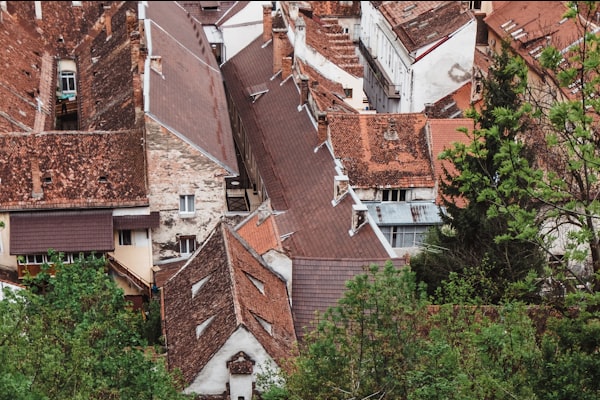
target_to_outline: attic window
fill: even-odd
[[[196,295],[199,291],[210,278],[211,275],[208,275],[192,285],[191,292],[192,290],[192,298],[196,296]]]
[[[261,281],[246,273],[247,278],[251,281],[258,290],[264,295],[265,293],[264,287],[264,283]]]
[[[251,86],[247,88],[246,89],[246,90],[249,95],[252,99],[253,103],[257,101],[259,97],[268,92],[268,87],[264,84],[260,84],[258,85]]]
[[[202,11],[219,11],[220,2],[218,1],[200,1],[200,5],[202,9]]]
[[[200,324],[196,326],[196,338],[199,338],[210,324],[211,324],[215,317],[214,315],[213,315]]]
[[[75,72],[71,71],[61,71],[59,76],[61,93],[66,94],[76,94],[76,87]]]
[[[272,324],[260,317],[256,315],[254,315],[255,318],[263,328],[266,331],[271,335],[273,334],[272,329]]]
[[[44,185],[51,184],[52,182],[52,175],[50,173],[46,173],[42,178],[42,182]]]
[[[98,178],[98,182],[103,183],[107,183],[108,181],[107,175],[102,175]]]

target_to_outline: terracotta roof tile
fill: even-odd
[[[463,10],[461,2],[455,1],[427,2],[403,1],[386,1],[379,9],[383,15],[388,21],[408,51],[411,52],[442,39],[456,31],[475,17],[469,12]]]
[[[236,226],[236,231],[243,239],[247,241],[249,245],[261,255],[272,249],[281,250],[282,248],[280,237],[269,202],[267,201],[253,212],[246,219]]]
[[[0,209],[9,210],[36,208],[86,208],[148,205],[145,178],[144,153],[141,130],[112,132],[68,132],[64,131],[33,134],[8,134],[0,135]]]
[[[470,133],[474,128],[474,120],[467,118],[462,118],[458,119],[432,119],[428,121],[430,126],[432,151],[434,160],[435,170],[435,176],[437,180],[443,179],[443,168],[445,168],[452,174],[456,173],[456,169],[452,163],[439,159],[439,155],[446,149],[452,147],[453,143],[459,143],[470,144],[470,139],[464,133],[457,130],[460,128],[467,128]],[[437,202],[441,205],[441,194],[438,194]],[[459,207],[465,203],[457,199]]]
[[[336,112],[359,113],[355,109],[344,102],[345,95],[343,87],[340,83],[332,81],[324,77],[316,70],[297,58],[296,62],[301,72],[309,77],[308,88],[319,110],[324,112],[328,112],[332,111]]]
[[[282,360],[293,354],[295,341],[292,317],[285,282],[260,261],[259,256],[226,224],[220,223],[203,245],[180,271],[164,284],[165,324],[166,335],[169,346],[168,359],[171,368],[179,368],[187,382],[191,382],[236,329],[243,326],[257,339],[272,358],[282,366]],[[198,339],[195,327],[208,320],[212,320]],[[272,331],[268,333],[256,317],[271,324]]]
[[[366,188],[387,187],[434,187],[432,164],[429,154],[425,128],[426,118],[424,114],[366,114],[354,115],[329,113],[328,118],[330,137],[335,157],[341,160],[353,187]]]
[[[238,174],[238,169],[221,72],[201,26],[190,18],[175,2],[149,2],[147,18],[151,20],[150,34],[152,39],[152,47],[150,56],[160,57],[162,73],[151,68],[150,73],[148,114],[208,157],[233,174]]]

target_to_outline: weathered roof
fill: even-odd
[[[379,9],[401,41],[407,50],[411,52],[443,39],[474,19],[473,15],[469,11],[464,9],[460,1],[425,1],[421,2],[409,1],[386,1]]]
[[[426,118],[424,114],[418,113],[394,114],[349,114],[329,113],[327,117],[329,126],[330,137],[335,157],[340,159],[352,186],[362,188],[393,187],[434,187],[434,182],[431,159],[429,153],[426,131]]]
[[[361,2],[357,1],[350,2],[332,1],[308,1],[314,15],[322,17],[360,17],[361,7]]]
[[[171,368],[179,368],[187,382],[191,382],[201,371],[234,331],[243,326],[258,340],[269,355],[282,367],[282,361],[294,353],[295,336],[286,285],[282,279],[267,267],[255,251],[251,249],[245,241],[224,223],[219,223],[203,245],[180,271],[164,284],[165,324],[166,338],[169,345],[168,360]],[[200,335],[197,334],[197,326],[209,320]],[[261,323],[268,323],[271,329],[269,333]]]
[[[282,246],[279,233],[269,201],[268,200],[236,226],[235,230],[257,253],[261,255],[268,251],[273,249],[278,250],[282,250]]]
[[[14,133],[0,135],[0,210],[36,209],[122,207],[148,205],[145,177],[144,151],[141,130],[109,132],[76,132],[64,131],[29,134]]]
[[[327,79],[316,70],[300,60],[296,59],[298,69],[309,78],[308,88],[315,103],[319,110],[325,112],[334,112],[359,113],[354,108],[344,102],[345,95],[343,86],[340,83]]]
[[[284,242],[284,247],[289,246],[293,257],[309,257],[333,259],[387,258],[388,253],[371,228],[366,226],[353,236],[348,235],[351,224],[353,200],[348,196],[334,207],[331,203],[333,196],[334,178],[336,174],[334,161],[325,146],[315,151],[318,144],[316,128],[304,107],[299,109],[300,99],[299,91],[293,79],[283,81],[279,78],[272,79],[273,50],[271,41],[265,47],[260,37],[222,66],[223,73],[236,110],[240,113],[246,132],[252,133],[249,138],[253,154],[274,210],[286,212],[276,217],[278,225],[282,219],[286,221],[286,228],[294,231],[293,235]],[[255,102],[245,93],[245,87],[263,83],[270,89]],[[291,232],[280,230],[282,236]]]
[[[414,202],[367,202],[365,203],[371,216],[379,226],[386,225],[398,226],[403,225],[426,225],[439,224],[441,220],[439,214],[439,207],[430,201],[418,201]]]
[[[35,254],[46,254],[51,249],[61,252],[85,252],[94,251],[105,252],[114,250],[114,244],[112,210],[100,210],[80,211],[19,212],[10,214],[10,254],[14,255]]]
[[[531,68],[540,73],[547,75],[548,71],[542,68],[539,63],[539,58],[543,50],[549,46],[554,46],[560,50],[565,50],[576,42],[581,36],[581,32],[574,21],[563,17],[567,10],[566,2],[558,1],[507,1],[504,5],[486,17],[485,21],[489,29],[502,39],[506,38],[510,41],[512,49],[523,58]],[[567,90],[566,95],[572,95],[577,88],[571,88],[571,94]]]
[[[161,71],[151,68],[149,72],[149,92],[147,108],[149,115],[175,134],[231,173],[237,175],[238,169],[221,72],[201,25],[191,19],[183,9],[175,2],[148,2],[146,18],[149,22],[149,34],[151,38],[151,48],[149,48],[149,57],[160,57]]]

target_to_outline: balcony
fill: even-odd
[[[370,49],[365,46],[361,39],[359,41],[359,46],[360,50],[377,80],[388,98],[400,99],[401,95],[400,96],[401,89],[401,85],[392,83],[392,79],[387,75],[384,69],[380,64],[378,60],[370,54]]]

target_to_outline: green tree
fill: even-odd
[[[153,355],[138,331],[140,314],[132,311],[123,294],[106,272],[104,258],[81,259],[72,264],[63,264],[57,254],[53,254],[53,265],[44,264],[40,274],[25,280],[26,288],[14,293],[7,293],[6,299],[0,302],[0,313],[2,320],[0,327],[0,398],[21,399],[174,399],[184,398],[176,375],[169,373],[161,359]]]
[[[533,213],[536,207],[529,196],[517,191],[506,192],[494,191],[496,198],[491,198],[487,192],[510,180],[513,185],[522,185],[520,181],[512,181],[512,176],[507,176],[501,155],[507,146],[514,146],[520,157],[526,160],[532,157],[524,146],[515,142],[515,138],[529,127],[526,118],[528,109],[523,103],[523,96],[527,87],[527,69],[523,59],[509,55],[508,43],[504,41],[501,53],[495,56],[487,77],[483,79],[483,106],[480,111],[469,109],[468,116],[473,118],[476,128],[470,131],[466,127],[462,130],[468,138],[468,144],[456,143],[438,156],[442,159],[450,161],[457,171],[453,174],[444,169],[444,178],[440,185],[446,211],[442,216],[444,226],[433,228],[426,240],[425,251],[411,259],[411,265],[419,279],[427,283],[430,294],[434,294],[452,272],[469,279],[478,300],[485,303],[497,303],[505,296],[511,284],[524,278],[532,270],[540,272],[544,264],[544,259],[537,243],[529,237],[512,237],[508,240],[497,240],[509,231],[511,221],[509,215],[496,212],[496,204],[499,198],[505,203]],[[458,205],[464,200],[466,205]]]
[[[600,348],[600,295],[567,297],[567,312],[561,313],[547,306],[528,306],[518,301],[492,306],[477,306],[465,304],[459,291],[454,304],[434,305],[428,303],[414,273],[407,268],[399,270],[388,264],[381,268],[373,266],[366,272],[350,280],[342,299],[321,316],[317,328],[303,339],[299,355],[293,362],[292,373],[284,376],[285,385],[270,393],[274,399],[379,399],[422,400],[436,399],[477,400],[483,399],[506,400],[513,399],[541,400],[594,399],[600,396],[600,359],[596,356]]]

